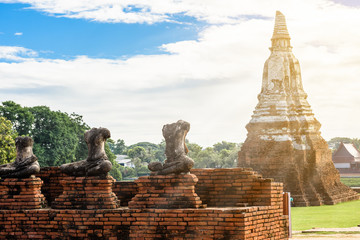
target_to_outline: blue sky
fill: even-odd
[[[29,4],[10,4],[0,3],[0,21],[1,29],[0,44],[21,46],[39,52],[39,57],[68,59],[80,55],[85,55],[94,58],[106,58],[113,59],[127,57],[139,54],[159,54],[163,53],[159,47],[160,45],[173,42],[187,40],[195,40],[202,23],[193,18],[180,16],[174,18],[178,22],[163,22],[152,24],[136,23],[132,24],[120,23],[111,23],[92,21],[84,19],[72,19],[64,17],[55,17],[51,15],[31,9]]]
[[[286,17],[294,54],[300,62],[304,87],[315,115],[322,124],[322,133],[325,139],[339,136],[360,137],[358,104],[360,100],[359,64],[360,60],[360,2],[353,0],[257,0],[249,1],[227,0],[220,1],[212,0],[75,0],[0,0],[0,101],[12,100],[24,106],[48,105],[51,109],[70,113],[75,112],[83,116],[85,121],[92,127],[106,127],[110,129],[113,139],[123,138],[128,145],[141,141],[160,142],[162,138],[161,130],[163,125],[182,119],[191,122],[191,130],[188,135],[189,140],[206,147],[223,140],[235,142],[244,142],[247,133],[245,128],[257,103],[257,95],[260,91],[263,65],[268,56],[276,9],[282,11]]]

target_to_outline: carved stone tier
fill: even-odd
[[[138,208],[140,209],[147,208],[166,209],[197,208],[204,207],[200,198],[195,192],[195,185],[198,181],[198,178],[192,174],[182,174],[176,175],[173,174],[169,175],[146,176],[141,177],[135,181],[137,183],[139,190],[135,197],[128,204],[129,208],[134,209]]]
[[[20,179],[16,178],[8,178],[0,180],[0,209],[14,210],[27,209],[40,209],[46,205],[45,197],[41,192],[42,180],[33,176],[29,178],[24,178]]]
[[[359,198],[358,194],[340,182],[340,177],[332,161],[331,151],[326,142],[321,136],[320,129],[320,124],[313,114],[305,92],[302,85],[300,66],[299,62],[293,55],[284,15],[278,11],[276,15],[274,31],[272,39],[271,54],[264,65],[262,88],[258,96],[259,102],[256,107],[251,120],[246,127],[248,131],[247,138],[239,154],[238,167],[250,167],[262,174],[266,178],[274,178],[277,182],[284,182],[284,190],[291,193],[294,200],[295,206],[303,206],[329,204],[334,204]]]
[[[52,208],[59,209],[114,209],[119,207],[119,201],[116,196],[112,191],[112,186],[115,181],[111,176],[103,177],[94,176],[92,177],[66,177],[59,182],[63,187],[63,193],[55,199],[52,204]]]

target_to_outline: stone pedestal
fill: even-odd
[[[45,197],[41,192],[42,180],[33,176],[29,178],[20,179],[16,178],[8,178],[0,180],[0,209],[16,210],[23,209],[40,209],[46,205]]]
[[[95,176],[91,177],[66,177],[59,182],[63,187],[63,193],[55,199],[52,204],[52,208],[59,209],[114,209],[119,207],[119,201],[116,196],[112,191],[112,186],[115,181],[111,176],[107,176],[106,178]]]
[[[195,185],[198,181],[198,178],[192,174],[180,174],[178,175],[173,174],[169,175],[147,176],[138,178],[135,182],[137,183],[139,190],[135,197],[128,204],[129,208],[134,209],[152,208],[163,209],[197,208],[204,207],[200,198],[195,192]]]

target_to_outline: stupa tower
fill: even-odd
[[[269,177],[284,183],[284,190],[291,192],[296,206],[304,206],[328,204],[333,204],[358,198],[358,194],[340,182],[340,175],[333,165],[331,152],[326,142],[321,136],[319,129],[321,125],[316,119],[307,100],[307,95],[303,89],[299,62],[292,53],[292,48],[290,44],[290,36],[287,29],[285,16],[277,10],[276,14],[274,31],[271,40],[272,44],[270,48],[271,54],[264,64],[262,86],[261,91],[258,97],[259,102],[256,107],[251,120],[246,127],[248,131],[247,138],[239,154],[238,163],[239,167],[250,167],[259,172],[265,177]]]

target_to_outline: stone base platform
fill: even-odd
[[[316,192],[317,191],[313,191],[311,195],[292,195],[296,207],[318,206],[325,205],[333,205],[344,202],[356,200],[360,199],[360,195],[355,191],[348,187],[344,185],[337,185],[321,194]]]
[[[39,209],[46,206],[45,196],[41,193],[42,179],[32,176],[29,178],[20,179],[16,178],[8,178],[0,180],[0,209],[16,210],[25,209]]]
[[[164,209],[197,208],[205,207],[199,197],[195,192],[195,185],[198,181],[198,178],[192,174],[181,174],[177,175],[173,174],[171,175],[145,176],[140,178],[135,181],[138,186],[138,192],[128,205],[130,209],[145,209],[149,208]]]
[[[51,206],[55,209],[114,209],[119,207],[119,201],[115,194],[112,191],[112,186],[115,181],[115,179],[110,176],[103,178],[96,176],[92,177],[65,177],[60,183],[63,187],[63,192],[60,196],[56,197]]]

